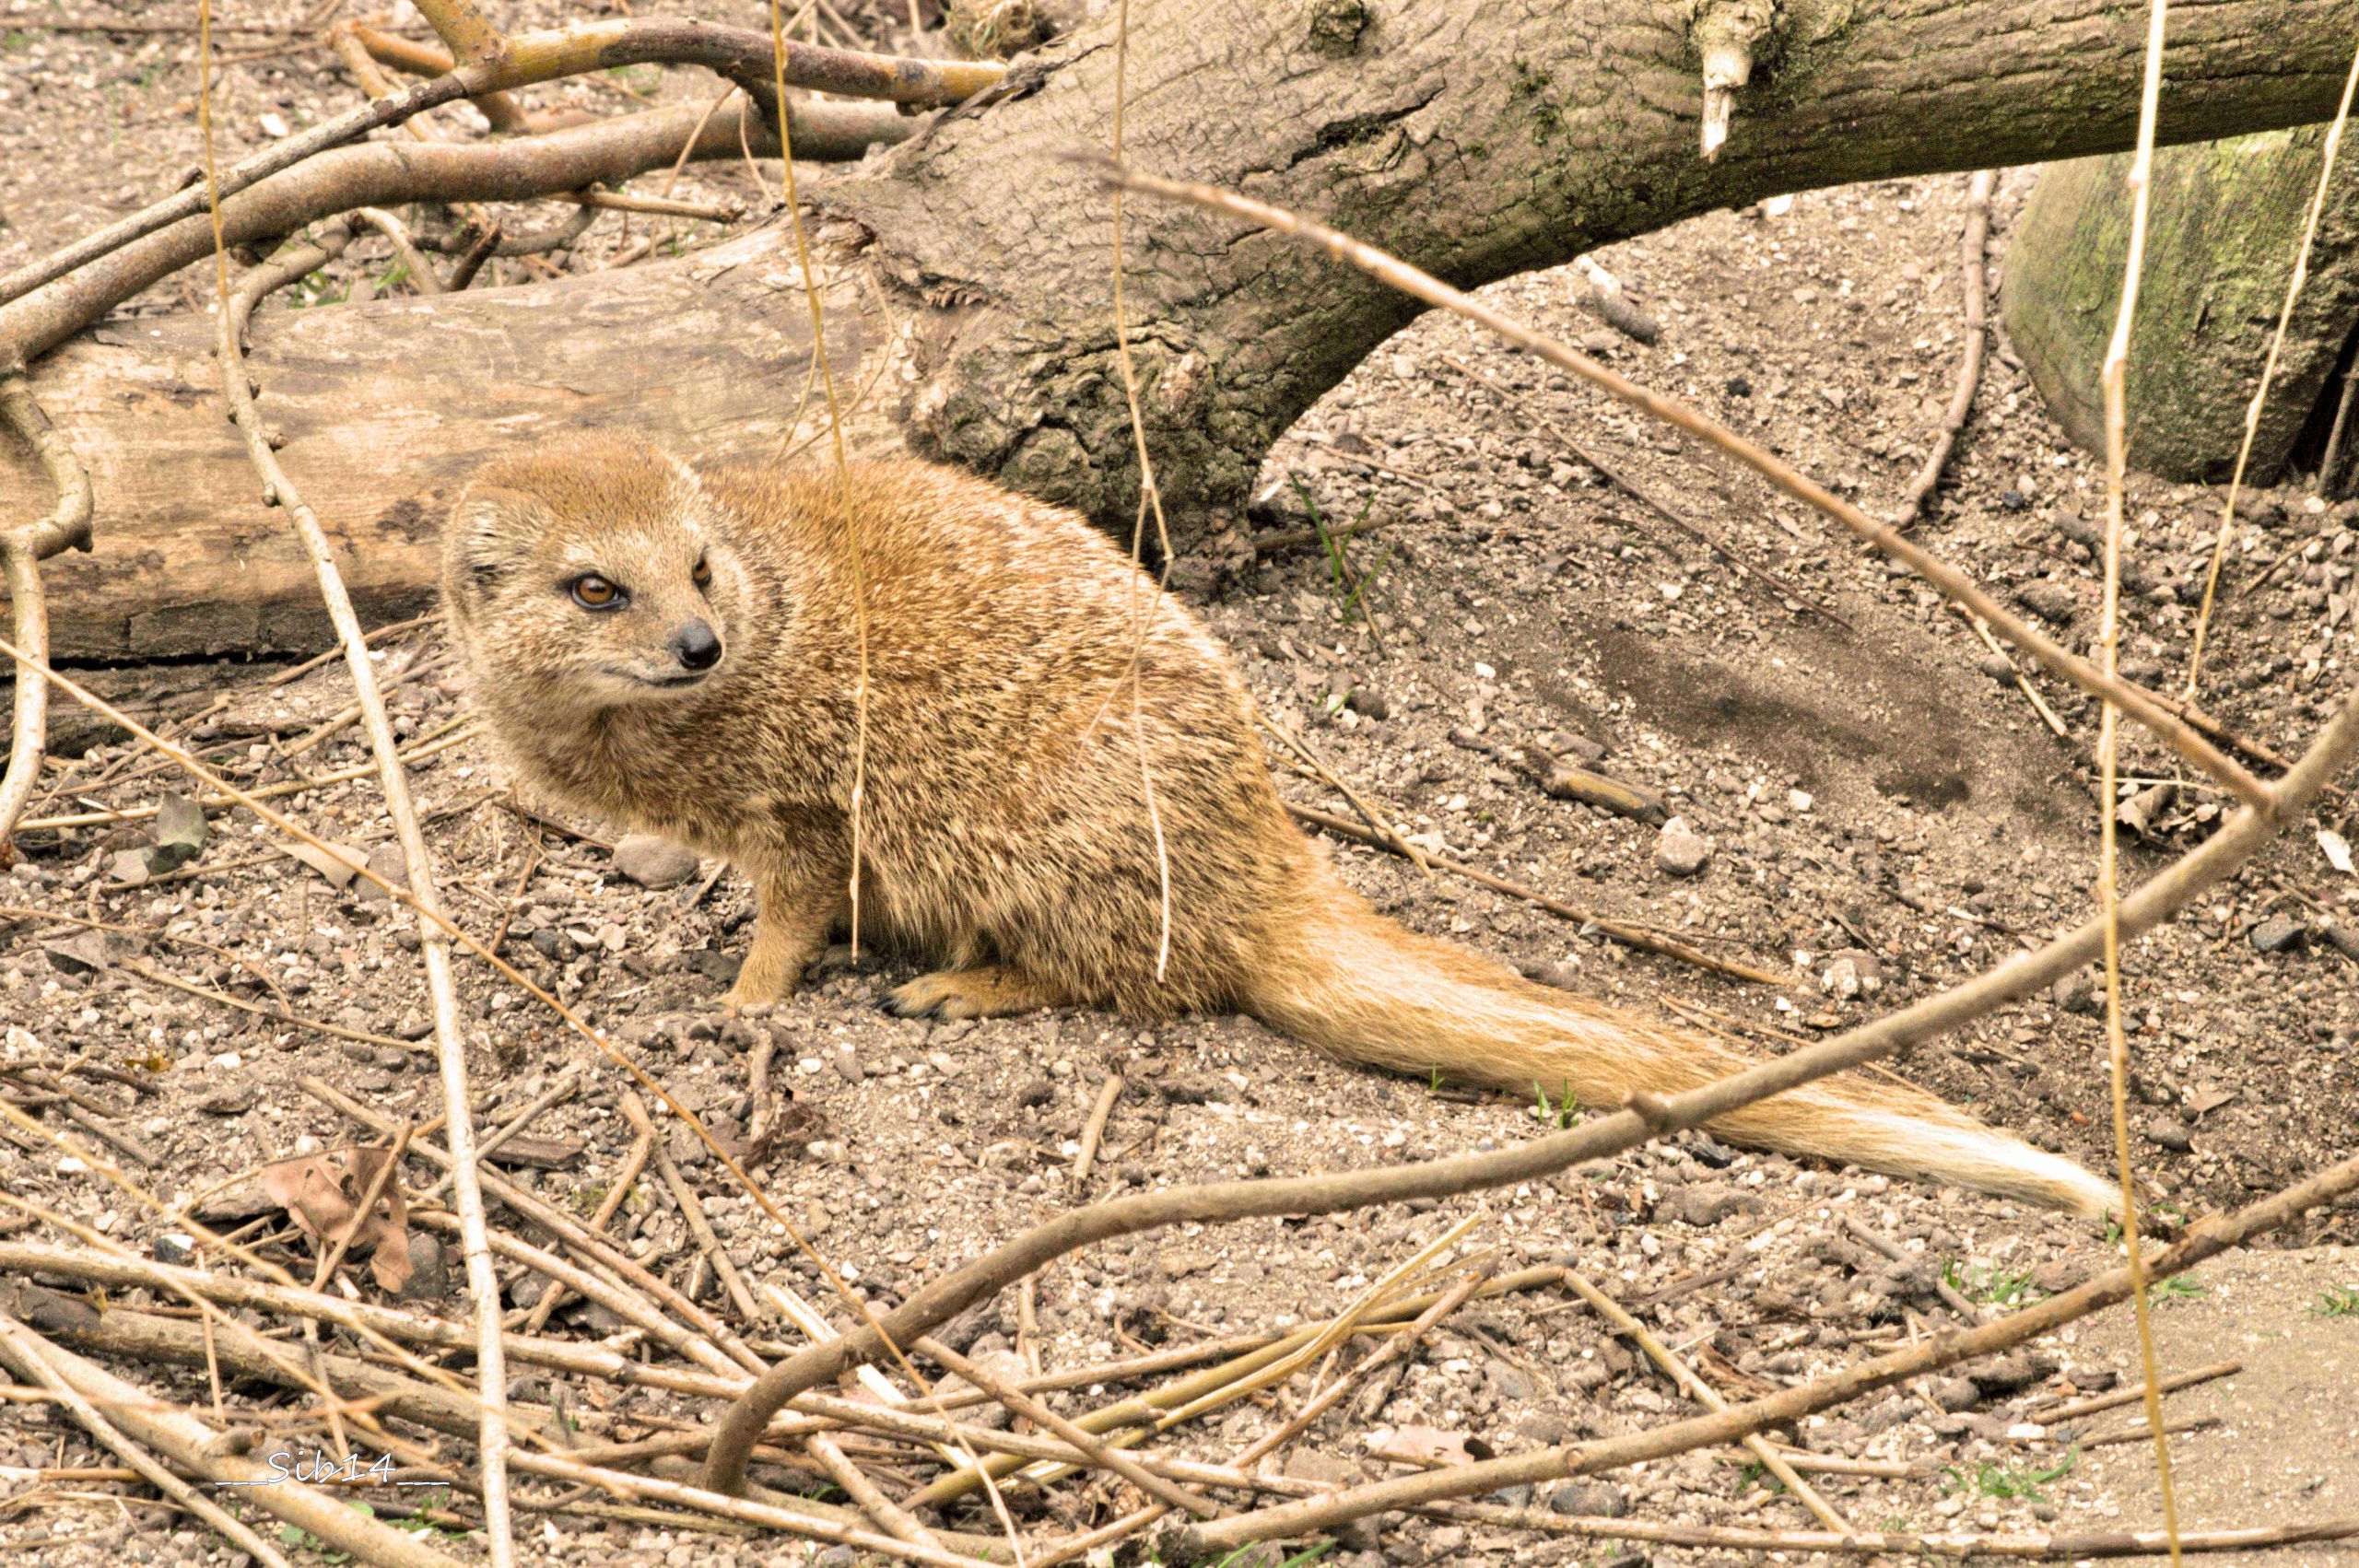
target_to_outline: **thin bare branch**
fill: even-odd
[[[1905,529],[1913,525],[1941,480],[1959,434],[1969,415],[1979,383],[1987,345],[1987,273],[1985,257],[1995,170],[1979,170],[1970,178],[1966,202],[1967,217],[1961,244],[1966,344],[1954,392],[1935,441],[1903,497],[1895,518],[1895,526]]]
[[[487,1221],[477,1176],[464,1035],[460,1029],[449,946],[430,921],[441,914],[429,850],[410,794],[406,772],[368,649],[366,634],[344,584],[324,529],[278,462],[258,412],[241,346],[254,305],[267,293],[310,273],[328,258],[324,250],[298,246],[296,252],[258,268],[229,294],[225,261],[216,249],[224,290],[217,350],[226,396],[268,501],[287,509],[311,560],[323,600],[342,646],[408,877],[410,902],[429,920],[419,933],[447,1117],[446,1134],[456,1173],[453,1191],[466,1277],[475,1307],[477,1370],[485,1394],[479,1442],[480,1479],[493,1568],[511,1568],[514,1551],[505,1463],[508,1437],[499,1286],[487,1237]],[[211,136],[206,135],[207,186],[211,186]],[[217,248],[221,230],[217,205],[213,210]]]
[[[246,158],[220,173],[219,196],[223,200],[331,148],[456,99],[623,65],[664,63],[698,64],[767,84],[774,76],[771,40],[757,32],[666,18],[581,23],[562,29],[517,35],[492,59],[464,66],[335,116]],[[879,98],[918,108],[954,105],[1002,78],[1004,70],[993,64],[904,61],[791,43],[776,72],[789,85],[854,97]],[[194,186],[0,277],[0,304],[9,303],[135,240],[205,211],[205,192]]]

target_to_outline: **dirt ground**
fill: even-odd
[[[2093,707],[2036,677],[2067,739],[1937,597],[1753,480],[1449,320],[1426,318],[1370,358],[1272,453],[1255,526],[1271,534],[1366,520],[1344,574],[1317,546],[1269,551],[1247,572],[1178,574],[1268,710],[1415,841],[1577,906],[1794,977],[1785,988],[1748,985],[1602,941],[1581,922],[1345,841],[1331,845],[1350,880],[1398,919],[1635,1012],[1778,1050],[1930,995],[2089,917],[2096,844]],[[1532,1138],[1557,1113],[1338,1067],[1244,1019],[1196,1018],[1146,1031],[1085,1012],[980,1023],[904,1023],[876,1006],[910,962],[837,952],[793,1002],[752,1021],[716,1009],[748,930],[751,894],[725,867],[619,866],[605,825],[532,815],[473,738],[411,769],[455,918],[617,1039],[725,1138],[785,1126],[757,1174],[854,1289],[879,1305],[1033,1222],[1118,1190],[1437,1156]],[[1944,1281],[1982,1310],[2021,1304],[2110,1265],[2119,1247],[2083,1224],[2006,1202],[1684,1139],[1550,1181],[1439,1205],[1156,1235],[1096,1247],[1041,1276],[1032,1327],[1012,1300],[964,1324],[973,1352],[1058,1369],[1321,1317],[1463,1217],[1479,1221],[1456,1254],[1579,1267],[1734,1396],[1803,1380],[1956,1323]],[[27,828],[0,885],[0,1060],[87,1060],[138,1080],[83,1083],[135,1180],[179,1205],[267,1161],[350,1142],[356,1130],[297,1081],[311,1073],[392,1117],[439,1111],[416,930],[390,906],[286,857],[250,813],[227,811],[186,867],[151,872],[144,823]],[[1641,345],[1583,310],[1570,268],[1496,285],[1498,303],[1722,419],[1876,512],[1899,498],[1937,426],[1960,352],[1963,176],[1835,190],[1701,219],[1597,256],[1661,331]],[[2351,1151],[2359,1101],[2359,880],[2331,865],[2318,830],[2359,837],[2347,786],[2197,909],[2128,954],[2134,1158],[2167,1211],[2187,1218],[2246,1202]],[[2242,1358],[2245,1373],[2171,1397],[2179,1483],[2188,1528],[2267,1526],[2356,1513],[2357,1211],[2345,1203],[2272,1240],[2268,1256],[2214,1261],[2155,1312],[2165,1371]],[[1816,1479],[1860,1528],[2108,1529],[2157,1519],[2150,1449],[2082,1444],[2130,1422],[2130,1407],[2058,1429],[2039,1410],[2136,1375],[2124,1311],[2048,1344],[1804,1422],[1796,1443],[1898,1473]],[[24,260],[153,197],[195,159],[190,38],[45,29],[66,7],[0,0],[0,266]],[[1500,1451],[1661,1424],[1694,1407],[1555,1287],[1484,1300],[1449,1319],[1381,1400],[1354,1400],[1290,1449],[1289,1473],[1326,1480],[1395,1474],[1377,1436],[1430,1427]],[[2095,632],[2098,466],[2065,442],[2000,341],[1954,462],[1917,536],[2081,649]],[[2359,507],[2269,490],[2236,533],[2202,700],[2242,737],[2292,755],[2349,684]],[[561,1146],[512,1178],[577,1212],[593,1208],[632,1142],[616,1073],[522,994],[468,964],[460,983],[484,1128],[575,1078],[529,1131]],[[1900,1071],[2038,1142],[2109,1170],[2109,1098],[2093,987],[2084,976],[1913,1056]],[[106,673],[106,679],[248,788],[336,775],[369,760],[349,725],[301,747],[350,700],[342,673],[258,664]],[[36,1472],[100,1461],[69,1421],[40,1402],[0,1402],[0,1540],[47,1564],[224,1562],[239,1556],[188,1523]],[[2125,672],[2164,688],[2184,671],[2219,495],[2132,477]],[[1666,1524],[1814,1528],[1799,1504],[1731,1449],[1496,1501]],[[1325,1563],[1726,1563],[1745,1554],[1390,1516],[1345,1533]],[[223,132],[245,147],[352,99],[330,55],[261,35],[224,41]],[[0,1188],[144,1253],[172,1227],[40,1138],[6,1129]],[[616,1520],[528,1517],[533,1561],[794,1563],[804,1550]],[[1671,875],[1659,826],[1548,796],[1500,755],[1535,747],[1655,790],[1710,850],[1699,872]],[[668,1140],[736,1266],[831,1306],[816,1273],[684,1132]],[[178,781],[150,755],[83,732],[31,818],[154,807]],[[429,745],[465,716],[437,626],[380,643],[398,732]],[[2201,839],[2223,798],[2134,737],[2127,771],[2182,785],[2126,843],[2133,880]],[[518,1398],[571,1398],[590,1431],[635,1437],[711,1408],[644,1389],[625,1394],[523,1367]],[[646,1177],[615,1224],[647,1268],[703,1293],[710,1274],[664,1189]],[[346,780],[279,802],[320,836],[373,853],[392,837],[372,784]],[[535,93],[604,112],[710,95],[704,78],[651,69]],[[1246,1403],[1161,1438],[1168,1451],[1223,1459],[1281,1417]],[[1779,584],[1767,587],[1599,476],[1565,442],[1591,448]],[[320,304],[373,290],[388,262],[368,240],[317,291]],[[1072,1177],[1085,1123],[1109,1073],[1124,1077],[1088,1178]],[[756,195],[744,169],[692,170],[677,194]],[[2013,170],[1995,204],[1994,272],[2032,171]],[[203,1375],[117,1363],[158,1391],[203,1402]],[[594,265],[629,242],[611,214],[568,261]],[[604,10],[538,0],[498,9],[511,26]],[[1289,798],[1347,817],[1344,798],[1289,770]],[[1111,1517],[1109,1496],[1062,1492],[1074,1526]],[[757,1106],[745,1051],[767,1035],[777,1066]],[[2271,1562],[2353,1563],[2348,1544],[2270,1554]],[[616,1325],[574,1306],[552,1330],[596,1339]],[[176,281],[130,309],[180,310],[200,298]],[[231,18],[278,22],[311,8],[272,0]],[[418,1305],[460,1314],[427,1268]],[[698,12],[749,24],[766,13],[740,0]],[[265,1239],[309,1270],[291,1230]],[[1070,1414],[1109,1393],[1050,1395]]]

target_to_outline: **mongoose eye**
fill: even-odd
[[[618,609],[628,603],[628,596],[620,587],[610,580],[595,574],[586,574],[574,579],[569,585],[570,594],[576,603],[586,609],[596,611]]]
[[[712,576],[708,558],[700,556],[693,567],[691,574],[692,583],[700,591],[709,586]]]

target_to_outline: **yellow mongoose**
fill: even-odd
[[[1269,778],[1248,694],[1209,631],[1079,517],[945,468],[906,462],[793,474],[768,466],[698,474],[638,439],[599,434],[488,465],[453,509],[445,548],[444,595],[494,737],[522,775],[577,808],[734,861],[755,883],[759,915],[732,1003],[784,998],[849,910],[858,663],[848,542],[856,530],[866,590],[869,733],[863,802],[862,925],[944,965],[889,994],[896,1012],[966,1018],[1063,1005],[1106,1007],[1136,1019],[1237,1009],[1344,1059],[1527,1094],[1569,1085],[1583,1105],[1618,1106],[1633,1089],[1678,1093],[1746,1065],[1721,1046],[1568,996],[1386,920],[1349,890],[1289,821]],[[1903,1085],[1845,1079],[1790,1092],[1711,1124],[1729,1141],[1954,1182],[2095,1215],[2115,1207],[2113,1189],[2085,1171]],[[1141,786],[1150,774],[1169,868],[1169,953],[1157,978],[1163,922],[1156,834]]]

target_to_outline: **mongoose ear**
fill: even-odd
[[[495,587],[510,569],[522,563],[523,548],[546,508],[539,498],[526,492],[499,486],[475,485],[461,496],[448,524],[446,542],[447,574],[454,583],[464,580],[478,588]]]

